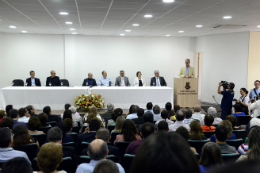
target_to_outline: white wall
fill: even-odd
[[[218,84],[222,80],[226,80],[230,82],[234,82],[236,86],[235,87],[235,98],[239,98],[240,96],[239,89],[247,86],[247,68],[248,56],[249,36],[249,32],[243,32],[239,33],[223,34],[198,37],[196,40],[196,52],[203,52],[203,68],[202,91],[202,101],[211,103],[215,103],[211,95],[215,95],[218,102],[220,103],[222,96],[217,93]]]
[[[2,34],[0,31],[0,64],[2,64]],[[2,101],[2,97],[1,88],[0,89],[0,109],[3,109]],[[0,68],[0,86],[2,82],[3,81],[1,73],[2,75],[3,73],[2,68]]]

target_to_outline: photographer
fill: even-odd
[[[231,115],[232,106],[232,102],[234,97],[234,93],[235,94],[233,90],[235,86],[235,84],[231,82],[229,84],[225,84],[225,86],[223,86],[223,91],[220,90],[220,89],[223,84],[223,83],[222,81],[219,85],[218,89],[218,93],[222,95],[223,95],[223,97],[221,103],[222,112],[221,113],[221,119],[224,120],[226,119],[226,116]],[[226,90],[227,88],[227,92]]]
[[[259,95],[260,91],[260,81],[258,80],[257,80],[254,82],[255,88],[250,90],[250,92],[249,97],[252,102],[254,101],[255,97],[257,97]]]
[[[239,100],[236,101],[237,104],[241,104],[241,111],[245,113],[245,115],[246,115],[250,114],[248,112],[248,105],[250,101],[249,97],[247,96],[248,92],[247,89],[243,88],[240,89],[241,98],[240,96]]]

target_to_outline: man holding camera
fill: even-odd
[[[218,93],[222,95],[223,95],[223,97],[221,103],[221,107],[222,111],[221,114],[221,119],[224,120],[226,119],[226,116],[231,115],[232,106],[232,102],[234,97],[234,92],[233,90],[235,86],[235,84],[231,82],[228,84],[229,83],[225,83],[221,82],[219,85],[218,89]],[[224,91],[219,90],[224,83],[223,90]]]
[[[260,81],[258,80],[257,80],[254,82],[255,88],[250,90],[250,92],[249,97],[252,102],[254,101],[255,97],[257,97],[259,95],[260,91]]]

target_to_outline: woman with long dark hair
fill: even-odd
[[[38,142],[36,140],[36,143],[33,137],[29,135],[28,130],[25,126],[21,124],[22,125],[17,125],[13,130],[14,137],[13,138],[13,147],[18,146],[23,146],[31,143],[35,143],[39,146]]]

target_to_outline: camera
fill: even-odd
[[[226,89],[228,88],[229,83],[226,81],[222,81],[219,83],[222,83],[223,88]]]

